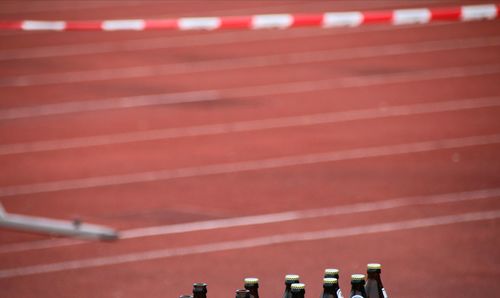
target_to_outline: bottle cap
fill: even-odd
[[[351,280],[354,281],[358,281],[363,280],[365,279],[365,275],[363,274],[354,274],[352,275],[351,276]]]
[[[291,289],[300,290],[305,289],[305,284],[301,283],[295,283],[291,285]]]
[[[257,279],[259,278],[249,277],[244,279],[244,283],[247,284],[252,285],[257,284],[259,283],[259,279]]]
[[[337,269],[331,268],[327,268],[329,269],[325,269],[324,274],[327,275],[332,275],[339,274],[339,270]]]
[[[298,281],[299,279],[299,275],[293,274],[289,274],[285,276],[285,280],[288,281]]]
[[[337,278],[324,278],[323,281],[324,284],[337,284],[338,282]]]
[[[377,263],[371,263],[367,264],[367,269],[378,270],[382,269],[381,268],[381,264]]]

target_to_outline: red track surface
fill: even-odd
[[[333,30],[303,29],[280,31],[197,33],[6,33],[0,36],[0,116],[27,108],[31,115],[0,120],[0,200],[9,212],[64,218],[78,216],[92,222],[113,226],[131,236],[131,229],[195,222],[195,229],[189,232],[123,239],[114,243],[78,242],[4,230],[0,231],[0,297],[174,297],[190,291],[192,281],[208,282],[210,297],[230,296],[246,276],[260,277],[262,297],[281,295],[284,273],[298,273],[307,285],[307,297],[319,296],[323,268],[340,267],[342,288],[347,294],[349,274],[363,272],[367,262],[382,262],[384,281],[390,297],[427,297],[486,296],[499,291],[500,263],[499,242],[500,132],[500,60],[498,39],[499,21],[400,27],[383,26]],[[2,19],[37,18],[112,18],[197,15],[206,14],[232,15],[236,11],[252,13],[307,12],[318,10],[387,9],[411,7],[412,1],[361,1],[275,3],[268,9],[260,3],[246,1],[229,4],[216,3],[209,9],[196,2],[171,2],[115,7],[112,1],[93,8],[81,2],[72,7],[31,6],[31,12],[21,13],[27,4],[21,3],[0,9]],[[47,104],[77,102],[94,108],[97,101],[134,96],[180,93],[199,90],[200,101],[174,104],[150,104],[140,107],[122,107],[38,116],[39,111],[55,109]],[[349,207],[344,213],[270,223],[201,230],[202,221],[343,206]],[[386,45],[385,51],[405,48],[407,52],[390,55],[378,48],[368,57],[349,56],[317,62],[252,65],[232,64],[237,59],[297,53],[351,51]],[[120,79],[113,77],[64,82],[65,73],[98,70],[131,72],[130,67],[143,67],[151,72]],[[266,161],[288,157],[295,163],[311,154],[361,152],[359,157],[265,168]],[[41,187],[56,181],[58,188],[91,176],[107,186],[41,191]],[[292,118],[283,128],[269,125],[286,117],[307,115],[312,120],[327,112],[334,119],[315,125]],[[160,171],[190,168],[191,177],[166,179],[156,176]],[[127,174],[153,172],[153,181],[132,180],[128,183],[115,183]],[[140,137],[169,128],[170,136],[131,142],[130,132]],[[425,142],[421,152],[398,153],[396,147]],[[159,73],[158,66],[178,67],[181,62],[186,68],[183,73]],[[230,164],[234,169],[218,175],[201,171]],[[304,241],[316,231],[330,230],[322,239]],[[429,42],[447,42],[447,49],[431,50]],[[408,204],[397,207],[386,201],[405,197]],[[380,114],[402,106],[408,114]],[[229,59],[229,69],[217,69],[219,59]],[[92,136],[105,136],[106,144],[97,146]],[[362,212],[354,204],[378,203]],[[81,138],[69,149],[60,149],[72,138]],[[464,141],[487,135],[488,143]],[[250,161],[257,169],[244,170],[240,163]],[[424,6],[441,6],[451,1],[432,1]],[[270,244],[268,236],[282,237],[280,243]],[[459,145],[438,149],[454,138]],[[211,134],[206,125],[219,125],[219,131]],[[439,110],[435,104],[448,102],[450,108]],[[201,100],[212,91],[218,96],[212,100]],[[374,148],[384,148],[384,154],[373,155]],[[442,193],[446,201],[429,199]],[[126,134],[125,141],[116,141],[117,134]],[[459,48],[473,39],[474,47]],[[487,195],[474,197],[471,192],[481,191]],[[8,154],[15,147],[23,153]],[[144,43],[145,49],[129,48]],[[188,126],[198,136],[189,136]],[[51,76],[55,82],[40,81]],[[351,116],[364,109],[363,116]],[[326,86],[316,83],[331,80]]]

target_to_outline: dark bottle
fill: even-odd
[[[240,289],[236,291],[235,298],[250,298],[250,291],[249,291],[245,289]]]
[[[337,278],[335,279],[339,280],[339,271],[338,269],[330,268],[329,269],[325,269],[324,274],[324,278]]]
[[[194,283],[193,286],[193,298],[207,298],[207,284],[203,283]]]
[[[388,297],[382,283],[380,275],[381,275],[381,265],[376,263],[371,263],[367,265],[367,278],[366,287],[365,287],[368,298],[388,298]]]
[[[299,275],[291,274],[289,274],[285,276],[285,289],[284,293],[282,297],[285,298],[290,298],[292,297],[291,290],[291,285],[295,283],[299,283]]]
[[[292,298],[304,298],[305,296],[305,284],[301,283],[295,283],[291,285],[291,290]]]
[[[259,279],[257,278],[245,278],[244,281],[244,285],[245,289],[249,290],[250,294],[250,298],[259,298],[258,290],[259,286]]]
[[[343,298],[338,285],[338,280],[335,278],[324,278],[323,281],[323,293],[321,297],[319,298]],[[339,295],[340,292],[340,297]]]
[[[353,274],[351,277],[351,288],[350,297],[353,298],[367,298],[367,297],[364,286],[365,286],[365,275],[361,274]]]

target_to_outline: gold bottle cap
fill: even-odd
[[[323,281],[324,284],[337,284],[338,282],[337,278],[324,278]]]
[[[257,284],[259,283],[259,279],[257,278],[251,277],[247,277],[249,278],[245,278],[244,281],[245,284]]]
[[[381,264],[377,263],[369,263],[368,265],[367,263],[367,268],[369,269],[373,269],[378,270],[376,269],[381,269]]]
[[[288,281],[298,281],[299,279],[299,275],[291,274],[289,274],[285,276],[285,280]]]
[[[301,283],[295,283],[291,285],[291,289],[299,289],[297,290],[305,289],[305,284]]]
[[[325,269],[324,273],[327,274],[333,275],[335,274],[339,274],[339,270],[337,269],[331,268],[327,268],[329,269]]]
[[[365,275],[363,274],[354,274],[352,275],[351,276],[351,280],[356,281],[360,280],[364,280],[365,279]]]

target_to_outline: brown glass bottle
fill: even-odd
[[[301,283],[295,283],[291,285],[291,290],[292,298],[304,298],[305,296],[305,284]]]
[[[388,297],[382,283],[380,275],[381,275],[381,265],[377,263],[371,263],[367,265],[367,280],[365,288],[368,298],[388,298]]]
[[[339,298],[338,294],[337,294],[339,289],[338,284],[338,280],[335,278],[324,278],[323,281],[323,293],[320,298]]]
[[[351,287],[350,298],[367,298],[367,297],[364,286],[365,286],[365,275],[361,274],[353,274],[351,277]]]
[[[244,285],[245,289],[249,290],[250,294],[250,298],[259,298],[258,290],[259,286],[259,279],[257,278],[245,278],[244,281]]]
[[[284,293],[282,297],[285,298],[290,298],[292,297],[291,290],[291,285],[294,283],[299,283],[299,275],[291,274],[289,274],[285,276],[285,288]]]
[[[205,283],[194,283],[193,286],[193,298],[207,298],[207,284]]]
[[[250,298],[250,291],[245,289],[238,289],[240,290],[236,290],[235,298]]]
[[[324,278],[337,278],[335,279],[339,280],[339,271],[338,269],[330,268],[329,269],[325,269],[324,274]]]

